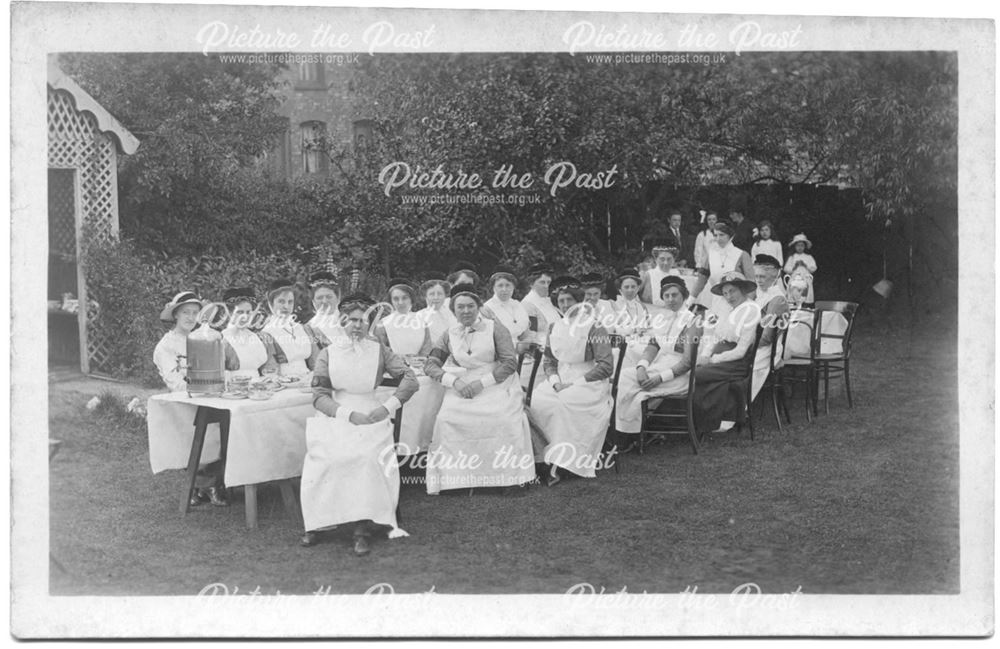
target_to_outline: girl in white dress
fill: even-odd
[[[782,246],[778,240],[774,237],[774,229],[772,223],[768,220],[762,220],[758,227],[758,238],[751,248],[751,257],[755,260],[759,254],[768,255],[778,260],[779,264],[783,263],[783,251]]]
[[[415,290],[407,280],[400,278],[389,279],[388,295],[394,311],[381,321],[375,330],[375,337],[382,343],[403,359],[408,366],[419,369],[417,380],[420,388],[411,399],[404,411],[396,453],[401,456],[415,455],[427,449],[431,441],[434,423],[444,395],[444,388],[424,374],[421,368],[432,346],[429,330],[421,317],[412,311],[415,294]]]
[[[794,251],[785,262],[784,271],[793,278],[799,276],[808,286],[803,298],[805,305],[812,305],[815,301],[813,290],[813,277],[817,269],[817,265],[813,256],[805,251],[812,248],[812,242],[802,233],[798,233],[788,245]]]
[[[335,338],[345,335],[340,327],[338,307],[340,290],[338,281],[334,274],[327,271],[319,271],[310,276],[309,285],[313,307],[315,314],[304,326],[305,330],[313,339],[316,344],[316,352],[325,347]]]
[[[523,392],[516,376],[516,356],[509,332],[498,322],[480,317],[482,301],[472,284],[460,284],[452,287],[450,303],[458,321],[433,348],[424,368],[426,374],[447,388],[435,425],[427,462],[427,492],[434,495],[443,490],[479,487],[511,487],[527,484],[535,475],[529,426],[523,407]],[[444,366],[450,358],[455,365]]]
[[[551,466],[548,484],[552,486],[560,480],[558,473],[559,468],[587,478],[595,477],[613,406],[610,379],[613,373],[613,357],[608,332],[595,323],[592,305],[583,301],[583,288],[573,277],[555,281],[558,286],[553,292],[553,299],[563,315],[550,329],[543,365],[547,380],[534,388],[528,418],[544,446],[536,451]]]
[[[278,373],[283,376],[306,378],[311,370],[313,359],[318,355],[318,347],[303,325],[297,322],[293,313],[295,304],[293,281],[289,279],[280,279],[271,283],[267,297],[272,314],[268,318],[261,333],[262,338],[268,347],[268,351],[278,363]]]
[[[227,382],[236,377],[258,378],[261,374],[263,368],[278,368],[275,359],[268,354],[268,350],[262,339],[249,328],[256,304],[252,289],[248,288],[228,288],[223,295],[223,301],[230,313],[228,326],[222,331],[224,345],[226,378]]]
[[[301,483],[301,504],[306,532],[299,544],[310,547],[321,541],[320,532],[342,524],[354,523],[354,553],[364,556],[370,552],[370,536],[377,526],[389,527],[389,538],[407,535],[398,526],[396,511],[399,495],[398,464],[392,450],[394,441],[390,416],[417,391],[418,385],[412,370],[390,349],[368,336],[372,299],[363,294],[346,296],[341,305],[341,324],[347,336],[338,338],[319,353],[312,382],[317,415],[306,422],[307,455],[304,460]],[[392,396],[381,401],[375,392],[385,373],[401,381]]]

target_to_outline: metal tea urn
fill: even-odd
[[[225,391],[224,354],[224,345],[221,333],[204,324],[187,336],[187,371],[186,380],[188,384],[188,392],[190,396],[220,395]]]

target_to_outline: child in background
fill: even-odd
[[[814,257],[805,251],[812,248],[811,243],[803,233],[798,233],[788,245],[794,250],[785,263],[784,271],[793,278],[797,275],[806,275],[808,280],[808,291],[803,301],[807,304],[811,304],[815,301],[812,288],[813,284],[812,279],[817,267]]]
[[[758,227],[756,240],[751,249],[751,258],[755,260],[759,254],[769,255],[775,258],[782,264],[784,258],[782,246],[778,240],[774,238],[774,229],[772,223],[768,220],[762,220]]]

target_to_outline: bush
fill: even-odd
[[[180,290],[191,290],[208,300],[218,300],[227,287],[237,285],[254,287],[258,298],[265,297],[267,284],[280,276],[305,281],[307,273],[303,263],[297,260],[247,253],[238,257],[209,256],[169,259],[144,253],[130,239],[119,242],[93,243],[84,254],[90,297],[99,304],[93,327],[102,332],[112,332],[113,344],[110,357],[104,365],[95,369],[121,379],[137,380],[150,387],[162,385],[159,375],[152,361],[153,348],[170,326],[159,321],[160,310]]]

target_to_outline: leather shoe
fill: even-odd
[[[370,541],[368,536],[362,535],[354,536],[354,545],[353,550],[355,555],[360,556],[368,555],[371,551]]]
[[[188,503],[190,507],[196,507],[206,503],[208,500],[205,496],[201,489],[196,489],[192,491],[192,492]]]
[[[311,547],[316,545],[320,543],[320,537],[317,532],[307,531],[300,539],[299,544],[303,547]]]
[[[225,491],[223,488],[215,487],[211,487],[206,490],[209,501],[213,506],[222,507],[228,507],[229,503],[226,497]]]

